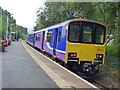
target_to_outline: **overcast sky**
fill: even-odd
[[[39,7],[43,7],[44,4],[46,0],[0,0],[0,5],[5,11],[5,9],[12,14],[13,14],[13,16],[16,20],[17,24],[28,28],[30,32],[31,32],[35,24],[35,22],[37,18],[37,9],[38,11]]]

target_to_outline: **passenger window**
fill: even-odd
[[[52,32],[48,32],[47,35],[47,42],[51,42]]]
[[[40,34],[36,34],[36,40],[39,41],[40,41]]]
[[[36,36],[36,41],[37,39],[37,34]]]
[[[61,37],[62,31],[59,31],[58,40],[59,43],[61,39]]]

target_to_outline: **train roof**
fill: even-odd
[[[59,23],[52,26],[49,26],[50,27],[44,28],[44,29],[41,29],[32,33],[38,33],[38,32],[44,31],[44,30],[51,29],[51,28],[57,28],[57,27],[63,26],[69,23],[69,22],[71,22],[71,21],[75,21],[75,20],[92,21],[92,22],[96,22],[96,21],[93,20],[90,20],[90,19],[80,19],[79,17],[78,19],[71,19],[71,20],[68,20],[64,22]],[[97,23],[100,23],[100,22],[97,22]],[[102,23],[101,24],[102,24]]]
[[[52,26],[50,26],[46,28],[39,30],[33,33],[38,33],[38,32],[46,30],[46,29],[55,28],[65,25],[71,21],[69,20],[58,24],[56,24]]]

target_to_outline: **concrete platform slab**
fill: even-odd
[[[58,87],[55,83],[44,71],[33,59],[28,53],[25,49],[21,43],[22,42],[12,42],[12,45],[6,48],[7,52],[4,52],[2,55],[2,88],[58,88]]]

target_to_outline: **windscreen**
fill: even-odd
[[[78,42],[79,40],[80,27],[79,23],[77,22],[72,23],[70,25],[69,36],[69,40],[73,42]]]
[[[83,33],[83,40],[82,38],[83,42],[87,42],[85,43],[89,42],[88,43],[90,42],[91,44],[92,40],[92,33],[93,29],[91,24],[89,24],[83,23],[82,27]]]
[[[105,36],[106,30],[105,26],[95,23],[89,22],[82,22],[78,21],[76,22],[72,22],[69,24],[68,37],[68,41],[78,43],[88,43],[99,44],[103,44],[105,41]]]
[[[105,27],[104,27],[100,25],[96,25],[96,38],[95,42],[98,43],[104,43],[105,31]]]

